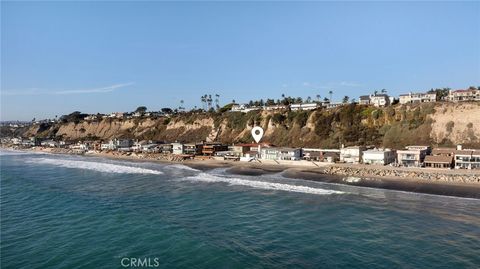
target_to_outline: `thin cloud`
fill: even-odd
[[[58,95],[79,94],[102,93],[107,93],[112,92],[125,87],[133,85],[135,83],[131,82],[129,83],[116,84],[104,87],[88,89],[72,90],[53,91],[38,89],[40,88],[32,88],[24,90],[11,90],[1,91],[1,94],[10,96],[17,95]]]
[[[75,94],[94,93],[105,93],[112,92],[118,89],[126,87],[134,84],[132,81],[131,83],[117,84],[105,87],[99,88],[90,89],[74,90],[57,91],[52,94]]]

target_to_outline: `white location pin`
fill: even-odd
[[[261,139],[262,139],[264,132],[263,128],[262,128],[258,126],[254,127],[251,131],[251,133],[254,139],[258,144]]]

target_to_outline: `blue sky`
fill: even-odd
[[[1,120],[27,120],[58,116],[77,110],[88,113],[123,111],[131,111],[143,104],[151,110],[158,110],[163,107],[178,107],[182,98],[186,107],[201,106],[200,96],[206,93],[218,93],[222,104],[235,100],[245,102],[251,99],[279,98],[281,94],[304,97],[320,95],[324,98],[331,89],[334,93],[333,98],[339,100],[345,95],[355,97],[385,88],[392,95],[410,91],[425,91],[433,87],[465,88],[471,85],[480,86],[480,2],[274,2],[131,2],[1,2]]]

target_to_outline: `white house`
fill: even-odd
[[[173,143],[171,144],[172,146],[172,153],[175,154],[184,154],[184,145],[181,143]]]
[[[365,151],[367,147],[361,146],[352,146],[348,147],[342,147],[340,150],[340,160],[341,162],[350,163],[360,163],[362,160],[363,151]]]
[[[431,150],[430,146],[407,146],[406,149],[397,151],[397,161],[400,165],[408,167],[418,167],[422,166],[426,155],[430,154]]]
[[[382,107],[387,106],[390,104],[390,100],[387,94],[378,94],[376,95],[371,95],[370,98],[370,104],[371,104],[377,107]]]
[[[448,96],[448,100],[453,102],[470,101],[480,101],[480,90],[476,89],[467,89],[465,90],[450,90]]]
[[[287,109],[287,106],[279,104],[275,104],[277,105],[264,106],[263,109],[269,111],[274,110],[278,110]]]
[[[255,107],[257,106],[249,107],[245,104],[234,104],[231,109],[231,112],[238,112],[247,113],[251,111],[259,110],[262,108],[260,107]]]
[[[302,103],[298,104],[291,104],[290,107],[292,111],[303,110],[313,110],[318,108],[319,106],[319,104],[317,103]]]
[[[407,94],[401,94],[399,97],[399,102],[400,104],[417,103],[432,102],[436,102],[437,94],[436,92],[432,93],[413,93],[411,92]]]
[[[301,160],[302,155],[301,152],[302,152],[301,148],[283,148],[272,147],[268,148],[261,148],[261,159],[270,160]]]
[[[363,152],[363,163],[367,164],[371,164],[386,165],[395,162],[396,154],[397,153],[393,150],[389,149],[370,149],[372,150],[367,150]]]

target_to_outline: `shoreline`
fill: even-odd
[[[175,161],[152,158],[141,154],[132,156],[102,152],[98,153],[80,155],[87,157],[99,157],[117,160],[140,162],[149,162],[169,164],[182,164],[198,170],[206,171],[218,168],[226,168],[226,172],[233,175],[260,176],[258,175],[281,173],[286,177],[320,182],[381,189],[395,190],[420,193],[459,197],[480,199],[480,171],[466,170],[446,170],[436,169],[424,171],[413,168],[343,164],[330,164],[318,167],[281,164],[241,162],[214,160],[195,160]],[[39,148],[33,149],[15,149],[2,147],[2,149],[29,152],[42,152],[61,155],[78,155],[61,150],[48,148],[44,149]],[[430,176],[426,178],[418,178],[407,176],[422,173]],[[460,177],[468,180],[434,180],[438,178],[452,179],[448,177]]]

